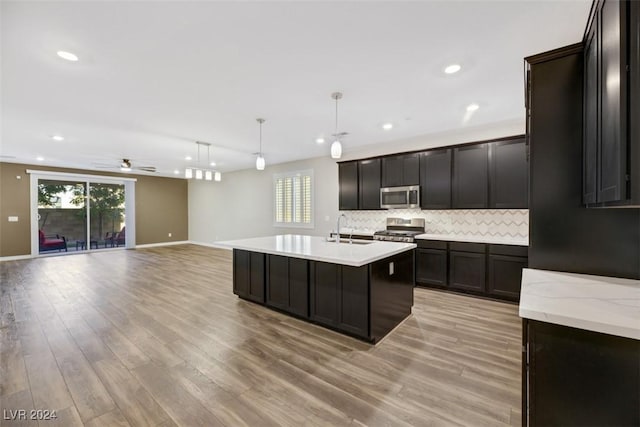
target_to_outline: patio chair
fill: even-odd
[[[39,230],[39,251],[41,252],[57,250],[60,251],[65,250],[63,251],[67,252],[67,242],[65,236],[56,235],[46,236],[43,230]]]
[[[126,227],[123,227],[120,232],[107,232],[105,236],[105,248],[108,244],[112,247],[116,247],[122,245],[124,245],[126,240],[125,231]]]

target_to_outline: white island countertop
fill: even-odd
[[[635,280],[532,269],[523,269],[521,296],[519,307],[519,317],[597,332],[640,340],[640,280]]]
[[[324,237],[303,235],[278,235],[272,236],[215,242],[215,246],[239,249],[270,254],[287,256],[331,263],[358,267],[382,259],[416,248],[416,244],[381,241],[368,241],[364,244],[358,244],[366,241],[359,241],[354,244],[330,242]]]

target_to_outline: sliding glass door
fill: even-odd
[[[73,253],[117,248],[134,247],[135,240],[127,237],[127,230],[134,232],[133,207],[135,179],[113,179],[106,177],[57,173],[53,172],[28,171],[31,175],[33,221],[32,226],[32,254]],[[80,176],[84,179],[73,179]]]

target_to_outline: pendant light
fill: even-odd
[[[191,179],[211,181],[213,180],[217,181],[221,181],[221,176],[220,172],[209,170],[208,166],[216,165],[210,161],[210,148],[211,144],[206,142],[196,141],[197,147],[197,158],[195,167],[190,167],[185,169],[185,179]],[[203,168],[200,165],[200,151],[202,146],[207,146],[207,167]]]
[[[331,157],[335,159],[340,159],[342,155],[342,145],[340,141],[340,136],[343,134],[338,133],[338,100],[342,98],[343,94],[339,92],[335,92],[331,94],[331,98],[335,100],[335,133],[333,134],[334,140],[331,146]]]
[[[260,170],[264,170],[266,164],[262,151],[262,125],[266,120],[262,118],[258,118],[255,120],[259,123],[260,131],[259,137],[260,143],[260,148],[258,154],[257,152],[258,156],[256,159],[256,169],[262,171]]]

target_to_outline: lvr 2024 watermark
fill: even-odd
[[[3,409],[3,420],[10,420],[14,421],[19,420],[36,420],[40,421],[53,420],[57,419],[56,410],[29,410],[21,409],[11,410]]]

